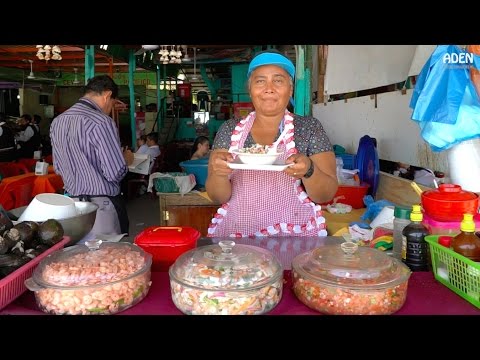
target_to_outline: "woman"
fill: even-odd
[[[192,150],[191,160],[194,160],[199,159],[205,157],[209,154],[210,148],[210,143],[208,138],[204,136],[200,136],[198,137],[197,137],[193,145]]]
[[[248,71],[248,88],[255,110],[240,121],[232,119],[223,124],[216,135],[213,152],[210,156],[206,189],[210,198],[223,204],[213,218],[208,231],[210,237],[230,236],[239,237],[274,236],[326,236],[327,232],[321,208],[317,203],[323,203],[332,199],[338,187],[335,157],[329,140],[320,122],[312,117],[302,117],[291,113],[286,109],[293,93],[293,82],[295,71],[293,63],[280,53],[269,51],[258,54],[251,62]],[[281,171],[253,170],[232,170],[227,164],[235,159],[230,151],[256,144],[267,145],[273,143],[284,128],[288,128],[287,134],[277,148],[284,153],[279,158],[287,164],[294,164]]]

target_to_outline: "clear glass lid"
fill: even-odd
[[[351,288],[381,288],[394,285],[407,279],[410,275],[410,270],[402,263],[396,259],[379,250],[367,247],[360,247],[356,244],[352,242],[345,242],[340,245],[329,245],[323,246],[297,256],[293,261],[292,268],[306,278],[316,282],[341,287],[343,286]]]
[[[113,243],[102,242],[101,240],[87,241],[85,245],[77,245],[65,248],[56,252],[44,259],[34,271],[33,278],[37,284],[47,287],[71,287],[86,286],[112,283],[140,273],[151,266],[152,259],[151,255],[145,252],[138,246],[128,243],[123,242]]]
[[[247,245],[240,245],[231,240],[224,240],[215,245],[210,245],[193,249],[181,255],[170,269],[170,277],[175,280],[184,284],[206,289],[250,289],[259,286],[263,286],[282,275],[283,270],[281,265],[274,255],[267,250],[258,247]]]

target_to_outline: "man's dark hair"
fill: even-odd
[[[105,91],[111,91],[112,93],[111,97],[114,99],[118,98],[118,86],[109,75],[98,75],[88,80],[88,81],[84,88],[84,94],[92,93],[92,92],[98,95]]]
[[[37,123],[37,125],[41,122],[42,118],[40,115],[36,114],[32,116],[34,117],[33,118],[36,125]]]
[[[155,144],[158,144],[158,133],[156,132],[152,132],[148,134],[147,135],[147,139],[149,139],[153,141],[154,141]]]

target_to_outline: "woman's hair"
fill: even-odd
[[[145,144],[147,140],[147,136],[145,135],[141,135],[139,138],[139,140],[143,141]]]
[[[197,151],[199,143],[200,144],[204,144],[207,142],[209,142],[209,138],[205,136],[200,136],[196,138],[191,151],[191,156]]]

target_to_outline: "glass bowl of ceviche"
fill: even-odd
[[[296,296],[301,302],[313,309],[325,314],[336,315],[386,315],[394,313],[402,307],[406,299],[408,283],[411,272],[408,267],[398,260],[389,256],[380,250],[367,247],[358,247],[355,243],[346,241],[340,245],[326,245],[298,255],[292,262],[292,273],[293,289]]]
[[[72,246],[56,252],[44,259],[37,267],[30,278],[25,281],[26,288],[34,292],[37,305],[44,312],[57,315],[91,315],[114,314],[127,309],[142,301],[148,293],[151,283],[151,270],[152,256],[137,246],[126,242],[112,243],[104,243],[100,240],[91,240],[85,244]]]
[[[224,240],[215,245],[209,245],[190,250],[179,257],[169,270],[171,293],[173,301],[177,308],[185,314],[198,315],[252,315],[263,314],[273,309],[281,300],[283,288],[283,269],[277,258],[269,251],[258,247],[247,245],[240,245],[230,240]]]
[[[232,153],[238,156],[241,162],[245,164],[260,165],[270,165],[274,163],[277,159],[283,152],[278,152],[276,148],[273,148],[269,145],[262,145],[256,144],[249,147],[232,150]]]

